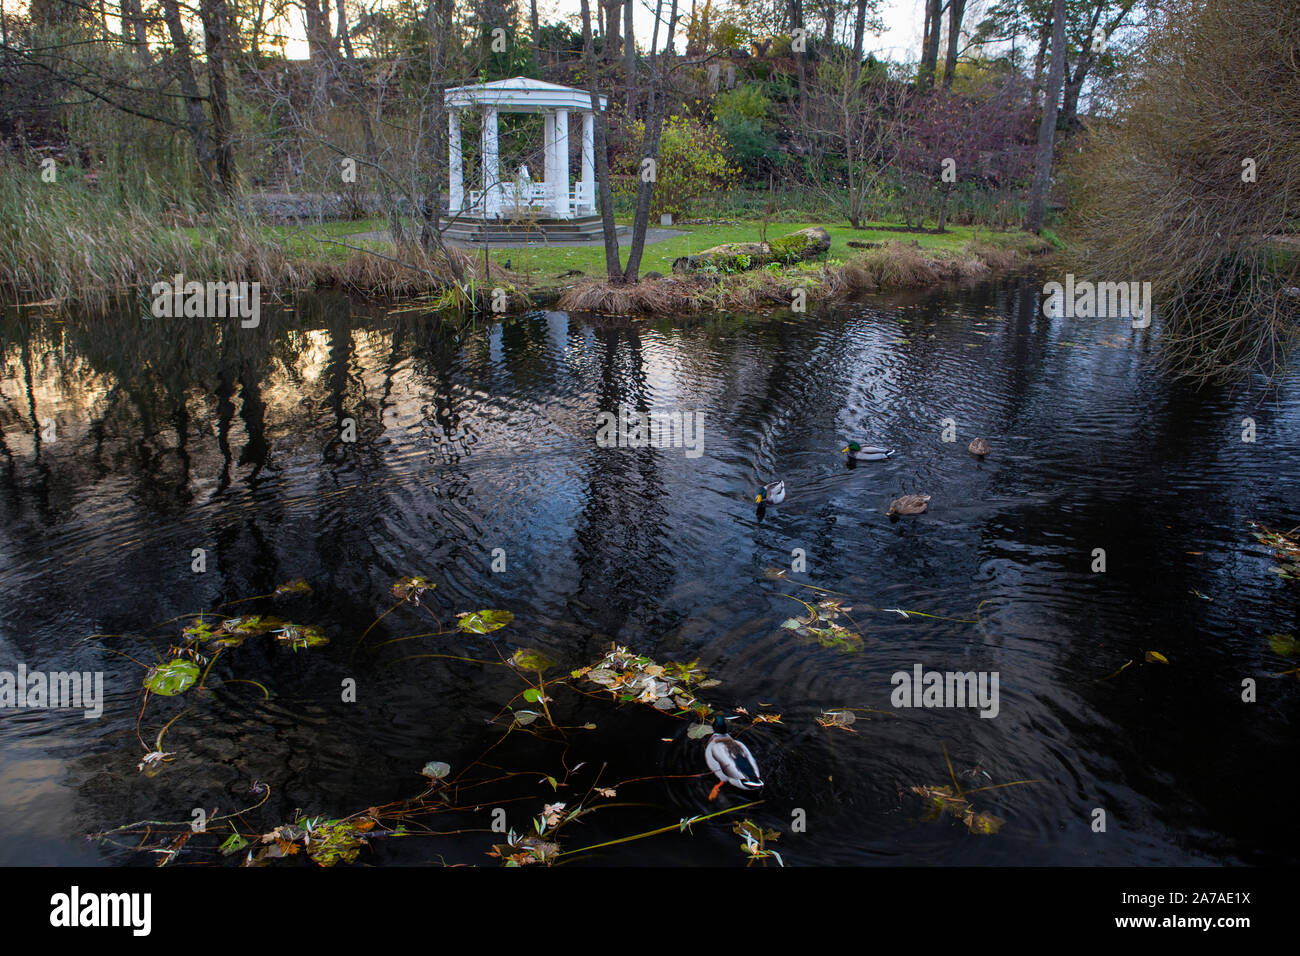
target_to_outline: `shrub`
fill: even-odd
[[[696,199],[725,189],[738,172],[727,163],[725,142],[716,128],[684,116],[673,116],[665,124],[661,138],[651,210],[652,219],[665,213],[680,214]],[[640,161],[635,150],[628,150],[620,164],[623,175],[615,186],[620,196],[635,198],[639,184]],[[629,126],[633,141],[640,142],[644,135],[644,125],[638,121]]]

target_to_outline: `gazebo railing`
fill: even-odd
[[[493,188],[495,202],[503,218],[547,218],[552,214],[554,187],[544,182],[513,183],[504,181]],[[569,217],[577,216],[595,208],[594,190],[589,183],[576,182],[571,184],[568,207]],[[462,214],[473,217],[486,218],[485,191],[480,189],[472,189],[467,191]]]

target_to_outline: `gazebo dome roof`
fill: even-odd
[[[491,82],[448,89],[445,94],[445,106],[456,108],[479,106],[493,107],[503,112],[544,112],[556,109],[591,110],[591,97],[588,91],[524,77],[514,77]],[[607,98],[603,96],[599,98],[602,111],[606,108]]]

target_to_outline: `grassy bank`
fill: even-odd
[[[488,248],[486,274],[483,251],[453,252],[466,281],[463,293],[448,287],[448,261],[372,239],[385,225],[377,220],[275,226],[238,216],[218,217],[144,195],[128,200],[85,184],[74,169],[61,174],[58,183],[44,183],[28,169],[0,168],[0,300],[101,310],[120,294],[148,292],[153,283],[182,272],[187,280],[258,281],[267,299],[328,287],[370,296],[430,296],[433,308],[461,306],[469,295],[483,302],[485,289],[506,288],[512,311],[545,301],[566,307],[632,314],[655,314],[790,303],[795,289],[802,288],[810,300],[875,289],[916,288],[957,279],[973,279],[1020,264],[1045,244],[1018,232],[996,233],[970,226],[953,227],[943,234],[903,233],[884,224],[865,230],[825,224],[833,244],[819,262],[731,275],[676,277],[671,274],[675,259],[724,243],[777,239],[814,223],[726,222],[676,227],[674,236],[645,247],[641,272],[666,275],[628,287],[605,284],[603,246]]]
[[[926,247],[895,239],[840,260],[829,254],[822,260],[791,266],[772,265],[759,269],[729,274],[672,275],[628,285],[593,279],[578,282],[561,292],[557,305],[566,310],[648,315],[720,310],[746,310],[765,307],[810,308],[817,302],[827,302],[871,292],[926,288],[950,282],[975,281],[1023,266],[1052,247],[1044,241],[1024,234],[1004,237],[1002,242],[969,240],[959,246]]]

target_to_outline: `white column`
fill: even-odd
[[[459,111],[453,109],[448,111],[449,189],[449,214],[454,217],[463,210],[463,161]]]
[[[547,208],[553,211],[555,205],[554,190],[556,179],[556,171],[557,163],[555,157],[555,116],[553,112],[545,112],[544,117],[544,142],[543,146],[544,164],[544,181],[549,197],[549,202]]]
[[[498,112],[496,108],[485,108],[482,135],[482,157],[485,218],[494,218],[499,215],[501,208],[501,198],[498,141]]]
[[[555,214],[557,218],[568,219],[573,216],[569,204],[569,163],[568,110],[556,110],[556,152],[557,167],[556,188],[557,192]]]
[[[586,206],[583,212],[589,215],[595,213],[596,199],[594,113],[586,110],[583,115],[581,179],[583,195]]]

